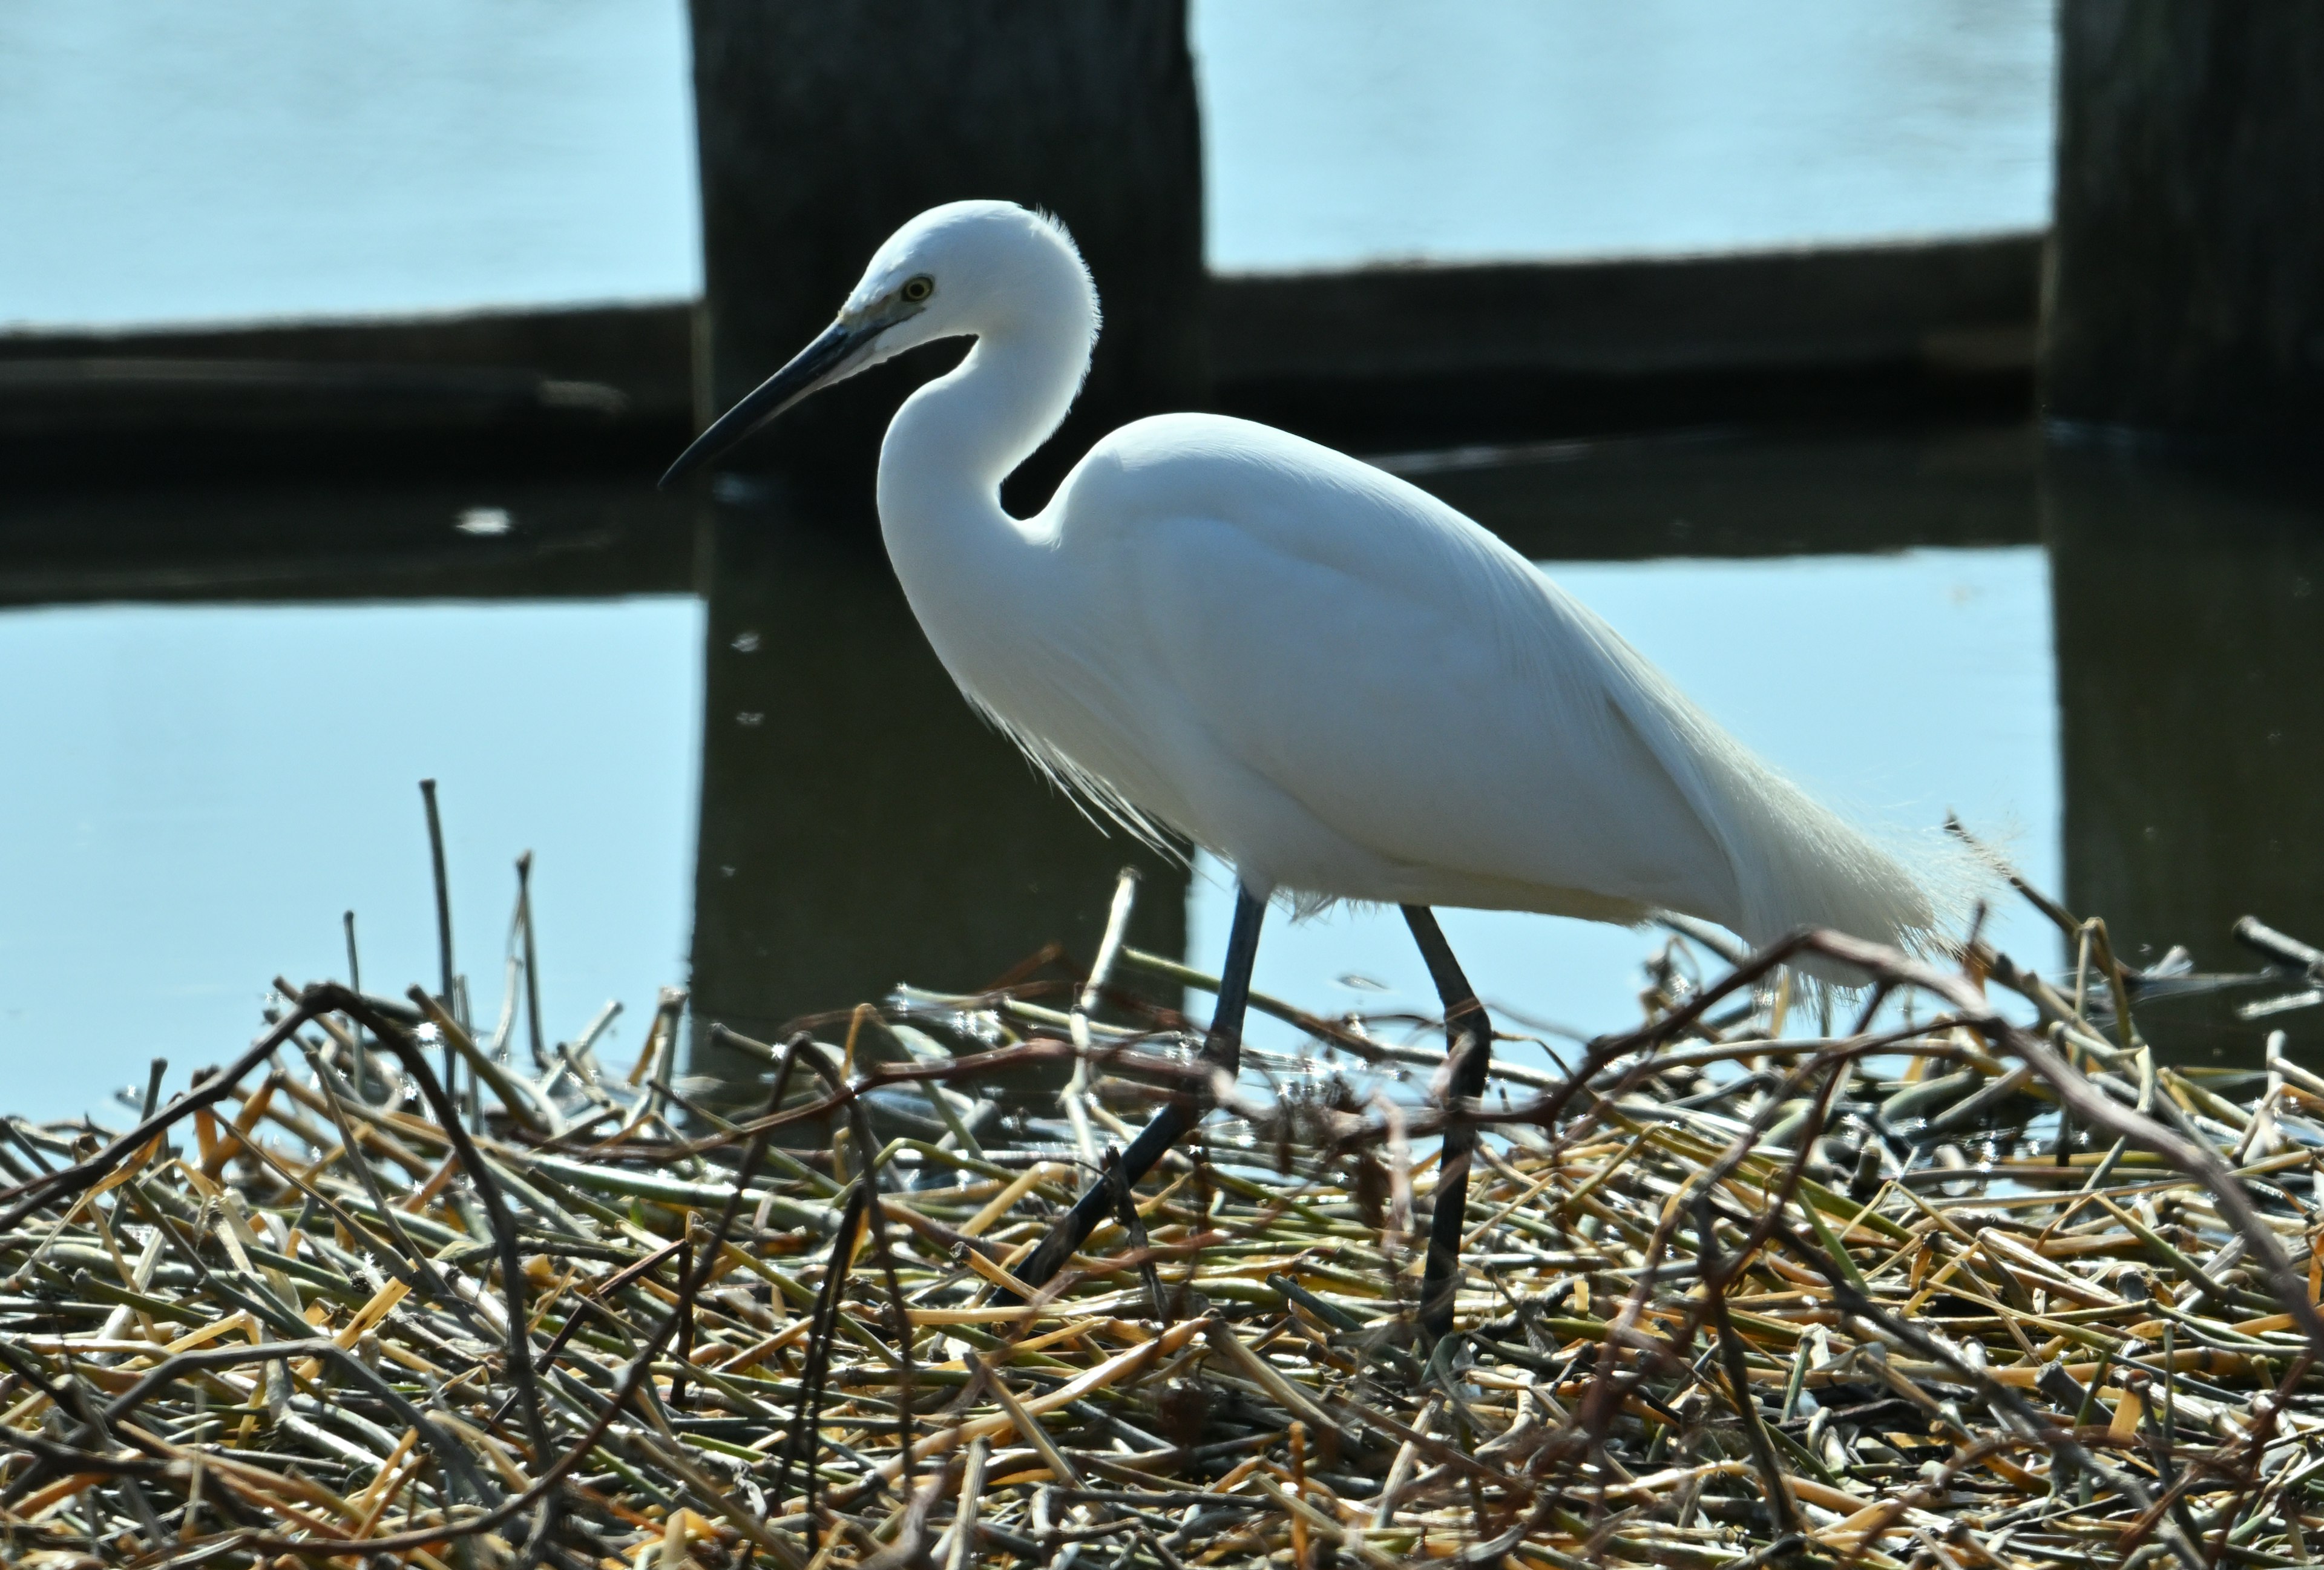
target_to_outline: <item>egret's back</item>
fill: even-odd
[[[1328,898],[1534,910],[1629,923],[1666,909],[1715,920],[1757,944],[1809,923],[1884,941],[1915,942],[1933,926],[1931,899],[1900,862],[1753,757],[1598,618],[1487,531],[1410,485],[1344,456],[1264,427],[1207,416],[1167,416],[1123,428],[1093,450],[1033,529],[1050,559],[1038,614],[938,646],[971,695],[1084,789],[1166,823],[1234,862],[1254,882]]]

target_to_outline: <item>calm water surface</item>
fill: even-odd
[[[160,8],[123,0],[0,7],[0,326],[372,312],[698,293],[701,275],[684,7],[676,0],[408,0],[389,8],[271,0]],[[1788,0],[1756,7],[1696,0],[1195,0],[1190,24],[1205,115],[1210,257],[1222,269],[1281,269],[1406,256],[1470,257],[1674,251],[2035,226],[2047,219],[2051,130],[2051,0]]]
[[[1148,868],[1134,941],[1215,966],[1228,905],[1219,868],[1176,869],[1099,836],[968,713],[910,622],[864,517],[659,496],[640,480],[279,485],[8,498],[0,518],[0,1048],[15,1111],[58,1114],[101,1104],[159,1053],[183,1069],[222,1059],[254,1030],[268,981],[344,973],[340,912],[357,910],[366,984],[396,991],[435,965],[419,777],[443,781],[459,964],[482,1016],[498,1011],[517,854],[536,853],[544,1006],[564,1037],[616,996],[641,1017],[657,984],[690,981],[700,1013],[756,1032],[909,982],[973,989],[1053,938],[1086,956],[1125,858]],[[2287,489],[2039,452],[2023,430],[1941,435],[1628,442],[1406,466],[1554,572],[1779,767],[1894,834],[1925,836],[1952,809],[2147,958],[2183,941],[2209,965],[2238,963],[2223,933],[2246,909],[2324,938],[2324,892],[2305,848],[2324,840],[2324,731],[2302,697],[2324,687],[2324,504]],[[387,12],[274,1],[177,11],[86,0],[0,10],[0,324],[124,323],[694,294],[700,281],[683,7],[674,0],[415,0]],[[1384,259],[1664,252],[2034,226],[2048,208],[2052,23],[2049,0],[1792,0],[1775,7],[1572,0],[1194,0],[1213,265],[1261,271]],[[1621,1022],[1649,937],[1539,918],[1453,913],[1445,925],[1486,996],[1518,1019],[1585,1031]],[[1259,984],[1322,1012],[1430,1006],[1400,923],[1360,911],[1268,931]],[[2259,1033],[2217,1011],[2149,1021],[2187,1056],[2251,1053]],[[2005,900],[1992,930],[2024,957],[2056,964],[2055,937]],[[477,507],[506,511],[506,533],[463,531]]]
[[[609,994],[650,1016],[654,987],[685,975],[699,750],[702,606],[689,597],[584,602],[423,603],[366,605],[105,604],[0,612],[0,704],[12,741],[0,754],[0,1059],[11,1067],[13,1111],[76,1112],[161,1053],[186,1066],[218,1060],[251,1032],[270,979],[346,975],[341,912],[355,909],[366,984],[392,994],[435,973],[432,896],[416,780],[441,779],[460,962],[486,1009],[497,1009],[516,854],[533,849],[544,1004],[569,1036]]]
[[[0,512],[0,1046],[17,1109],[51,1114],[99,1105],[159,1053],[182,1068],[220,1060],[252,1034],[268,981],[344,973],[340,912],[358,910],[366,984],[396,991],[435,968],[419,777],[444,782],[460,964],[480,1016],[497,1012],[517,854],[536,852],[548,1028],[569,1037],[613,996],[641,1016],[658,983],[690,981],[700,1012],[756,1033],[896,984],[974,989],[1054,938],[1087,956],[1126,845],[1100,836],[972,716],[925,647],[862,517],[659,495],[636,481],[228,487],[16,499]],[[2294,492],[2038,450],[2025,431],[1911,437],[1638,441],[1412,466],[1417,476],[1545,563],[1757,750],[1816,790],[1897,833],[1927,836],[1951,808],[2149,959],[2181,941],[2209,966],[2241,963],[2225,930],[2246,910],[2324,937],[2324,905],[2307,846],[2324,842],[2324,731],[2301,697],[2324,684],[2324,503]],[[1650,937],[1539,918],[1454,913],[1446,924],[1484,993],[1517,1017],[1586,1031],[1624,1021]],[[1418,966],[1393,920],[1350,914],[1268,931],[1259,984],[1321,1012],[1426,1006]],[[1215,967],[1226,910],[1215,867],[1187,874],[1150,859],[1134,942]],[[2261,1031],[2213,1013],[2148,1023],[2182,1055],[2250,1054]],[[2006,900],[1995,912],[2001,942],[2037,964],[2059,963],[2056,939]],[[477,536],[458,526],[477,506],[506,509],[509,532]],[[2319,1011],[2282,1019],[2306,1041]]]
[[[0,7],[0,323],[97,323],[397,311],[504,303],[691,295],[700,291],[699,226],[681,0],[417,0],[385,7],[262,0],[217,6],[144,6],[127,0]]]
[[[1704,0],[1475,0],[1458,5],[1420,5],[1410,0],[1198,0],[1192,24],[1204,99],[1211,260],[1222,268],[1337,266],[1353,259],[1675,252],[2040,226],[2049,211],[2053,42],[2052,0],[1788,0],[1729,6]]]

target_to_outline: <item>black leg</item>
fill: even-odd
[[[1213,1020],[1203,1048],[1204,1059],[1232,1074],[1239,1070],[1241,1033],[1265,903],[1239,885],[1226,958]],[[1038,1288],[1055,1274],[1112,1207],[1112,1187],[1101,1174],[1014,1272],[1026,1284]],[[1164,1105],[1121,1155],[1121,1178],[1125,1187],[1139,1181],[1200,1117],[1203,1110],[1182,1101]]]
[[[1483,1094],[1490,1060],[1492,1026],[1427,906],[1406,905],[1401,908],[1431,974],[1444,1011],[1448,1051],[1447,1100],[1472,1100]],[[1473,1123],[1449,1123],[1443,1138],[1421,1303],[1421,1325],[1431,1342],[1451,1332],[1470,1175],[1477,1137]]]

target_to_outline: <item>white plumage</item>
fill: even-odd
[[[1935,921],[1929,894],[1900,862],[1755,759],[1595,615],[1486,531],[1413,485],[1333,451],[1259,424],[1196,413],[1139,420],[1099,441],[1036,518],[1015,520],[1000,506],[999,483],[1056,429],[1077,392],[1098,327],[1096,293],[1075,250],[1057,226],[1010,204],[965,201],[922,214],[881,247],[832,329],[698,441],[673,474],[704,459],[807,392],[921,342],[968,335],[976,343],[958,368],[914,392],[892,421],[880,460],[879,508],[887,547],[918,621],[961,688],[1066,784],[1140,832],[1170,829],[1230,860],[1249,893],[1536,910],[1631,924],[1664,909],[1717,921],[1756,945],[1809,923],[1884,941],[1919,942]]]

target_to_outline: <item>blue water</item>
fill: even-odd
[[[1755,5],[1691,0],[1482,0],[1425,6],[1409,0],[1197,0],[1193,26],[1204,103],[1210,260],[1222,269],[1339,266],[1355,259],[1660,253],[2031,227],[2047,223],[2051,180],[2052,38],[2052,0],[1786,0]]]
[[[610,996],[641,1011],[657,985],[685,979],[700,743],[703,609],[692,599],[578,604],[86,607],[1,611],[0,1048],[10,1110],[49,1115],[97,1107],[160,1051],[185,1067],[223,1058],[254,1030],[266,979],[340,974],[339,912],[360,911],[367,980],[396,987],[435,970],[418,776],[443,779],[460,960],[483,1017],[495,1013],[515,854],[537,852],[547,1027],[567,1037]],[[177,7],[77,0],[0,6],[0,327],[297,317],[695,294],[701,279],[684,8],[678,0],[405,0],[392,8],[282,0]],[[1210,259],[1221,269],[1290,269],[1379,259],[1664,252],[2035,226],[2048,208],[2051,31],[2049,0],[1796,0],[1757,8],[1691,1],[1194,0],[1191,26],[1205,111]],[[2030,550],[1775,562],[1571,564],[1552,568],[1764,755],[1877,823],[1926,833],[1950,808],[2004,840],[2038,880],[2058,883],[2059,758],[2044,560]],[[1585,1030],[1628,1019],[1628,972],[1647,938],[1546,919],[1452,914],[1445,924],[1489,1000]],[[1401,925],[1366,916],[1269,930],[1259,984],[1323,1011],[1426,1002]],[[1227,904],[1215,880],[1191,895],[1189,959],[1216,965]],[[2011,911],[2002,940],[2042,951]]]
[[[2006,852],[2041,888],[2061,888],[2061,788],[2048,561],[2038,547],[1768,560],[1545,563],[1543,568],[1599,612],[1741,740],[1803,786],[1908,845],[1935,840],[1948,810]],[[1637,1021],[1638,965],[1667,935],[1526,914],[1446,911],[1442,924],[1480,995],[1511,1016],[1590,1035]],[[1361,909],[1296,924],[1276,918],[1263,936],[1253,984],[1316,1013],[1436,1011],[1429,979],[1397,913]],[[1208,862],[1189,899],[1188,962],[1216,973],[1231,912],[1231,885],[1220,864]],[[2056,932],[2013,895],[1996,900],[1988,931],[2002,950],[2044,967],[2059,963]],[[1256,1038],[1288,1048],[1296,1032],[1268,1020]],[[1189,999],[1197,1018],[1207,1015],[1208,1000]]]
[[[171,1057],[173,1085],[196,1066],[225,1060],[256,1033],[268,980],[346,976],[341,912],[356,910],[365,985],[392,994],[437,973],[433,899],[418,778],[440,779],[457,953],[477,1016],[497,1018],[518,854],[531,849],[545,1027],[569,1039],[610,996],[623,1001],[634,1046],[659,986],[685,979],[700,743],[703,607],[692,598],[642,598],[595,604],[408,605],[385,606],[111,605],[0,612],[0,684],[9,739],[0,768],[0,1052],[11,1113],[117,1116],[109,1091],[143,1081],[152,1056]]]
[[[402,0],[392,7],[274,0],[179,6],[74,0],[0,9],[0,326],[364,313],[697,293],[701,276],[686,29],[680,0]],[[2049,209],[2051,0],[1791,0],[1755,6],[1692,0],[1194,0],[1191,25],[1205,118],[1210,259],[1221,269],[1286,269],[1401,256],[1472,257],[1678,251],[2036,226]]]
[[[435,974],[433,910],[416,778],[442,780],[458,955],[479,1017],[496,1018],[517,854],[533,850],[546,1026],[568,1038],[610,997],[626,1002],[631,1042],[657,987],[686,979],[701,735],[704,611],[692,598],[644,597],[604,602],[309,606],[116,605],[0,611],[0,685],[11,741],[0,771],[0,1061],[9,1068],[9,1110],[48,1116],[97,1110],[161,1053],[182,1071],[227,1056],[256,1030],[267,981],[344,974],[340,912],[358,910],[366,984],[390,992]],[[1801,781],[1876,826],[1926,838],[1949,808],[2006,847],[2040,883],[2060,887],[2060,778],[2047,565],[2033,547],[1787,560],[1545,564],[1749,744]],[[1593,1031],[1636,1019],[1632,984],[1654,937],[1537,916],[1451,911],[1444,924],[1484,996],[1512,1016]],[[1426,979],[1393,912],[1271,923],[1259,954],[1259,986],[1317,1011],[1427,1010]],[[1230,905],[1223,875],[1212,864],[1189,893],[1188,961],[1216,968]],[[2006,900],[1997,907],[1998,941],[2034,963],[2055,964],[2056,940]]]
[[[184,5],[75,0],[0,7],[0,324],[134,322],[417,310],[484,305],[693,295],[700,288],[699,226],[684,11],[679,0],[399,0],[392,6],[270,0]]]

